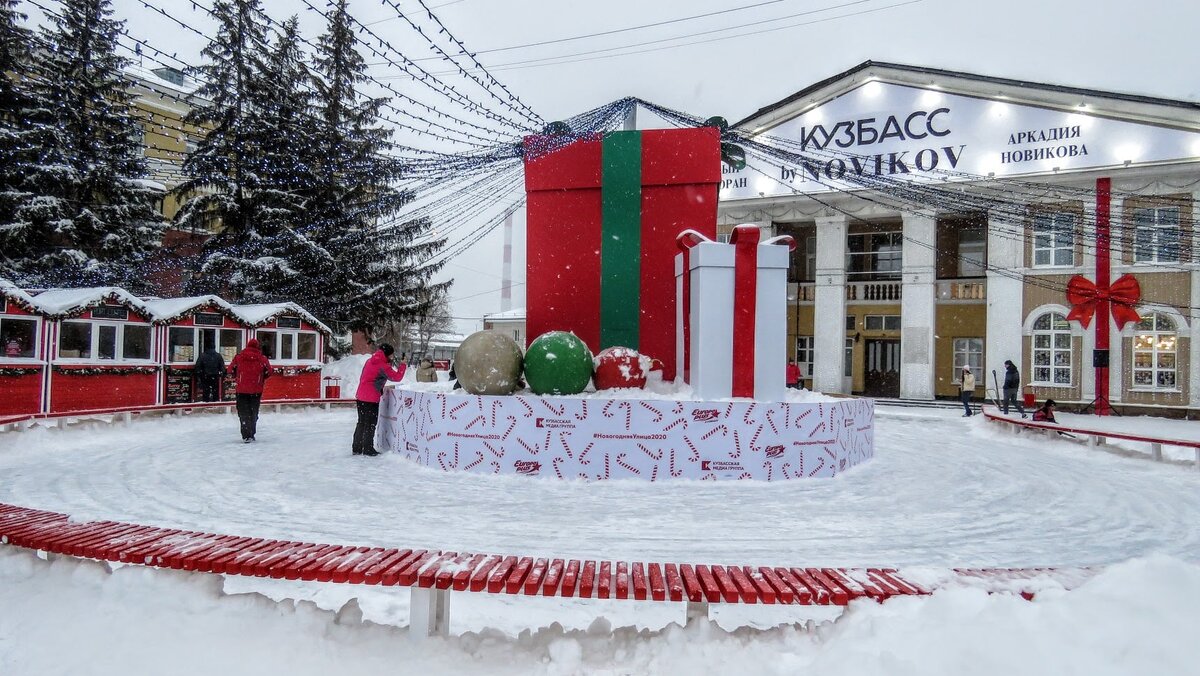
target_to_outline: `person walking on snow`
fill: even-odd
[[[230,364],[230,370],[236,382],[236,403],[240,424],[241,434],[244,444],[255,440],[257,423],[262,395],[266,379],[271,375],[271,363],[261,351],[259,341],[251,338],[245,348],[234,357]]]
[[[375,433],[378,422],[379,408],[384,385],[388,381],[401,381],[406,371],[406,364],[400,363],[398,368],[393,368],[390,363],[390,359],[394,353],[394,348],[385,342],[366,362],[361,373],[356,395],[357,421],[352,444],[353,455],[375,456],[379,455],[374,446]]]
[[[973,415],[970,403],[972,397],[976,386],[976,380],[968,364],[964,365],[960,377],[960,399],[963,404],[965,410],[964,417],[969,417]]]
[[[221,378],[226,374],[226,367],[223,357],[211,344],[198,358],[194,368],[194,374],[200,388],[202,401],[208,402],[219,401],[221,397]]]
[[[1014,363],[1010,360],[1004,361],[1006,372],[1003,387],[1002,414],[1008,415],[1010,403],[1014,406],[1020,414],[1022,418],[1027,417],[1022,404],[1018,398],[1020,383],[1020,375]]]
[[[800,381],[802,376],[800,366],[796,363],[795,359],[791,359],[787,365],[785,374],[786,378],[786,386],[790,388],[799,389],[800,387]]]

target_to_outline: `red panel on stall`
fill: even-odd
[[[276,370],[266,381],[262,400],[320,398],[321,371],[298,373],[294,375],[286,375]],[[276,369],[285,369],[290,367],[272,367]]]
[[[40,407],[42,387],[42,374],[40,370],[34,373],[10,376],[0,375],[0,390],[3,394],[0,398],[0,416],[36,413],[40,412]],[[16,365],[4,365],[0,368],[33,368]]]
[[[149,406],[156,403],[156,373],[143,373],[79,375],[73,374],[68,371],[54,371],[51,380],[51,412],[76,411],[134,406]],[[86,366],[88,370],[103,368],[94,366]]]

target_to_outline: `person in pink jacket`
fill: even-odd
[[[378,456],[379,452],[375,448],[374,442],[379,412],[379,407],[384,385],[388,381],[400,381],[404,376],[406,365],[401,363],[398,369],[391,366],[390,359],[395,350],[391,345],[384,343],[368,360],[363,368],[356,393],[357,412],[358,418],[353,439],[353,455]]]

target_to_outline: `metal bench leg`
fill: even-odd
[[[1095,447],[1099,444],[1098,439],[1095,435],[1088,435],[1087,446],[1090,447]]]
[[[701,620],[708,620],[709,606],[708,602],[696,602],[688,601],[686,605],[685,626],[690,626],[695,622]]]
[[[1152,443],[1151,446],[1152,456],[1153,460],[1158,461],[1162,461],[1162,443]]]
[[[450,615],[449,590],[413,587],[410,590],[410,616],[409,637],[413,640],[422,640],[431,636],[448,637]]]
[[[1198,471],[1200,471],[1200,447],[1195,449],[1195,466]]]

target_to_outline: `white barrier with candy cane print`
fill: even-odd
[[[748,479],[769,481],[818,477],[831,477],[873,457],[873,401],[862,399],[831,400],[808,403],[736,401],[711,402],[678,400],[584,397],[484,396],[393,387],[386,390],[381,405],[378,445],[434,469],[492,474],[521,474],[548,478],[601,480],[630,478],[657,481],[672,479]]]

